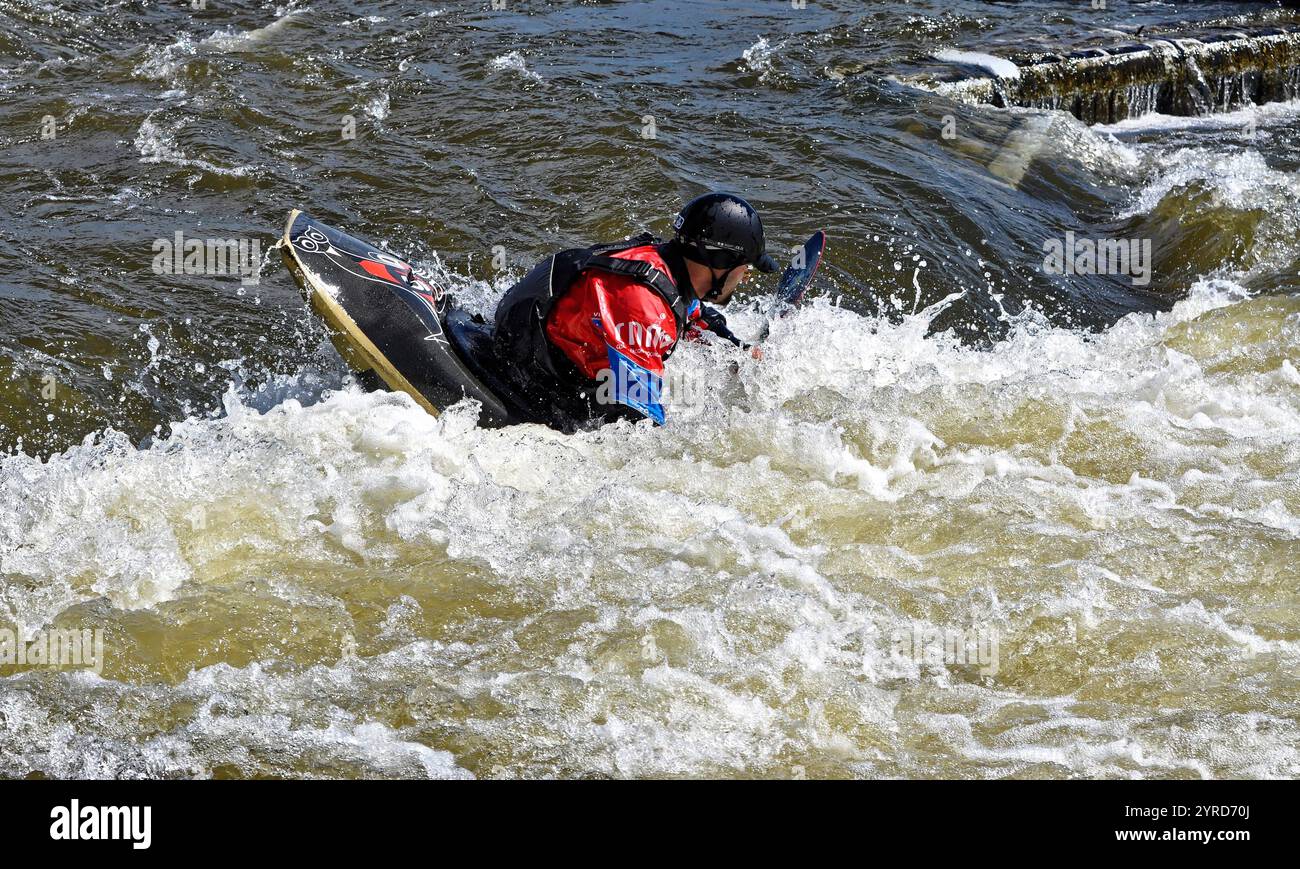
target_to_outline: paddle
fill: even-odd
[[[760,342],[766,339],[770,331],[772,321],[779,316],[800,305],[815,276],[825,248],[827,235],[824,230],[817,230],[795,254],[790,265],[783,273],[778,284],[775,302],[769,312],[768,320],[764,325],[758,340]]]

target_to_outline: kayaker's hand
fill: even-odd
[[[754,345],[750,350],[750,355],[756,360],[763,360],[763,353],[761,347]]]

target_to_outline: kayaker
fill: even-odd
[[[682,337],[697,337],[707,330],[742,347],[715,306],[725,306],[750,268],[772,273],[777,265],[767,251],[759,213],[740,196],[716,191],[691,200],[674,220],[674,237],[666,243],[648,234],[616,243],[563,251],[541,262],[504,295],[495,313],[494,349],[538,421],[569,431],[627,417],[665,422],[662,394],[664,364]]]

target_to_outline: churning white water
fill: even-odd
[[[931,310],[891,325],[820,302],[775,326],[765,361],[744,360],[733,375],[723,348],[687,346],[672,361],[723,402],[671,407],[667,428],[621,425],[569,438],[537,427],[479,430],[470,404],[432,419],[404,397],[342,389],[306,406],[293,398],[260,413],[231,392],[223,419],[189,420],[152,448],[136,450],[110,435],[44,462],[18,455],[0,464],[3,603],[14,626],[103,627],[107,650],[103,674],[27,670],[0,695],[0,773],[66,775],[907,775],[1289,776],[1300,772],[1295,717],[1297,540],[1300,536],[1300,299],[1243,297],[1230,283],[1204,283],[1169,315],[1131,317],[1096,337],[1024,322],[1010,340],[983,351],[924,334]],[[945,632],[977,633],[993,656],[961,661],[922,646]]]

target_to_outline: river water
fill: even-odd
[[[871,777],[1289,777],[1300,774],[1300,295],[1300,104],[1276,104],[1209,118],[1150,117],[1091,129],[1065,114],[961,105],[895,79],[944,49],[1009,54],[1026,45],[1107,43],[1196,21],[1246,27],[1294,21],[1266,4],[855,2],[452,3],[376,2],[0,2],[0,629],[31,638],[50,628],[101,631],[104,653],[94,668],[0,664],[0,776]],[[761,362],[706,343],[682,347],[670,363],[690,387],[671,398],[666,428],[620,425],[569,437],[535,427],[481,430],[470,404],[430,418],[406,398],[357,388],[270,248],[293,206],[409,257],[469,306],[486,312],[531,263],[557,247],[667,229],[682,200],[710,188],[735,189],[762,209],[772,247],[786,249],[824,226],[831,249],[809,306],[775,324]],[[1152,277],[1044,274],[1044,241],[1066,235],[1151,240]],[[178,234],[258,243],[248,275],[157,274],[156,245]],[[766,285],[754,280],[731,317],[741,334],[759,333]]]

